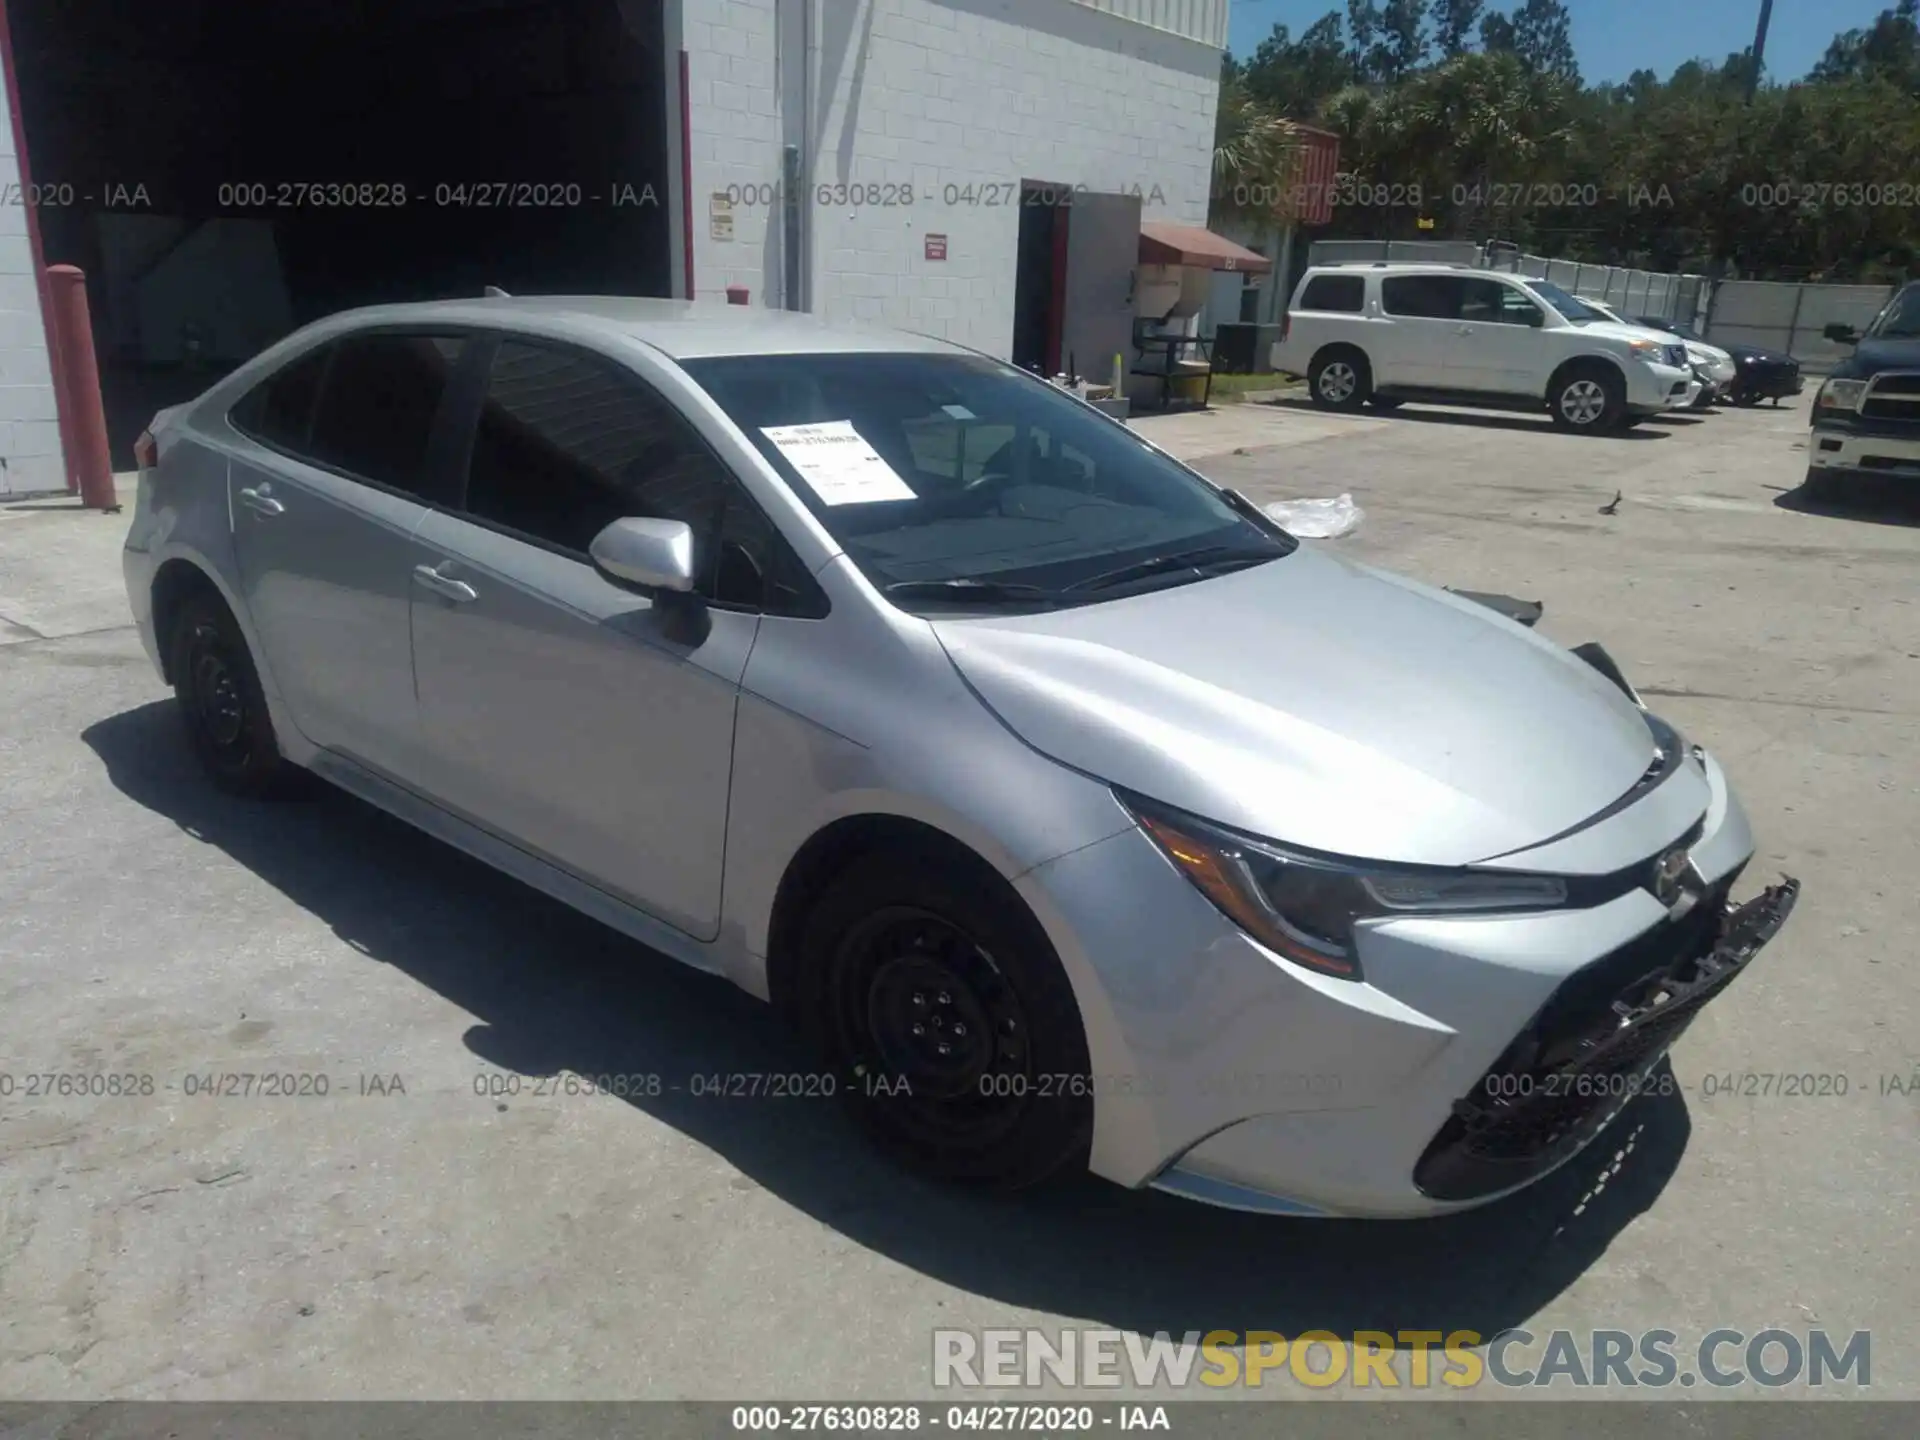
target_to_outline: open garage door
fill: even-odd
[[[382,301],[477,295],[489,284],[524,293],[670,294],[668,88],[660,0],[173,0],[8,0],[26,150],[42,198],[39,217],[46,260],[86,270],[116,467],[129,464],[131,442],[154,409],[186,398],[296,325],[343,308]]]

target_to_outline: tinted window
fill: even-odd
[[[1253,562],[1284,556],[1292,543],[1243,515],[1188,471],[1052,386],[984,357],[940,354],[807,354],[716,358],[685,361],[684,369],[715,398],[858,566],[878,585],[957,580],[1052,589],[1087,581],[1139,560],[1203,552]],[[1098,590],[1074,592],[1071,603],[1104,598]],[[961,603],[984,603],[960,590],[953,593]]]
[[[1463,290],[1460,318],[1467,321],[1524,325],[1540,325],[1544,319],[1543,313],[1529,298],[1513,287],[1496,281],[1481,279],[1467,279],[1462,282]]]
[[[333,347],[322,346],[283,368],[253,389],[233,410],[231,418],[240,429],[260,439],[300,453],[306,450],[315,404]]]
[[[1360,313],[1364,305],[1365,279],[1358,275],[1321,275],[1310,280],[1303,291],[1297,308],[1301,310]]]
[[[1467,283],[1462,277],[1441,275],[1389,276],[1382,281],[1383,308],[1390,314],[1406,317],[1448,319],[1460,319]]]
[[[699,589],[721,603],[759,604],[771,581],[799,583],[789,553],[771,525],[679,414],[638,380],[610,362],[565,349],[507,341],[500,346],[492,366],[469,469],[466,509],[475,516],[582,555],[605,525],[626,517],[678,519],[693,528]]]
[[[425,490],[427,450],[436,415],[462,344],[457,338],[398,334],[373,334],[340,341],[322,391],[307,453],[315,460],[377,483],[416,493]]]

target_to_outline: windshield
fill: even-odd
[[[1920,338],[1920,285],[1910,285],[1900,290],[1870,325],[1867,334],[1879,338]]]
[[[1533,280],[1528,282],[1529,288],[1567,320],[1576,324],[1607,320],[1607,316],[1591,305],[1579,299],[1551,282]]]
[[[909,590],[912,600],[969,604],[1087,603],[1112,596],[1114,583],[1161,586],[1191,582],[1204,569],[1233,568],[1289,554],[1298,543],[1263,518],[1240,508],[1129,432],[1046,382],[984,357],[937,354],[806,354],[692,359],[682,367],[735,421],[869,579],[882,589]]]

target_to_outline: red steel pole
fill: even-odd
[[[112,513],[120,508],[115,489],[83,271],[71,265],[53,265],[45,272],[50,303],[49,324],[59,337],[54,356],[63,373],[55,384],[68,403],[69,423],[64,439],[70,473],[76,475],[84,506]]]

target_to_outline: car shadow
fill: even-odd
[[[1280,398],[1260,403],[1273,408],[1308,411],[1325,418],[1336,418],[1345,413],[1356,419],[1407,421],[1429,424],[1499,429],[1537,434],[1560,433],[1548,416],[1442,407],[1428,407],[1409,401],[1388,412],[1370,406],[1363,410],[1348,412],[1329,411],[1314,405],[1311,400]],[[1605,438],[1633,441],[1655,441],[1667,438],[1663,432],[1637,427],[1631,430],[1610,432]]]
[[[723,982],[679,965],[324,784],[303,804],[256,805],[215,792],[194,767],[169,702],[156,702],[95,723],[82,734],[120,793],[243,865],[325,923],[368,962],[393,966],[481,1020],[462,1037],[480,1062],[517,1076],[661,1074],[668,1089],[626,1102],[724,1156],[746,1179],[862,1246],[946,1284],[1003,1303],[1143,1332],[1464,1329],[1488,1337],[1533,1315],[1582,1274],[1663,1190],[1688,1142],[1691,1122],[1679,1094],[1640,1098],[1584,1156],[1526,1192],[1477,1210],[1433,1220],[1386,1222],[1284,1220],[1238,1214],[1084,1178],[1012,1197],[948,1190],[900,1173],[870,1152],[831,1100],[694,1097],[690,1077],[803,1072],[808,1063],[770,1009]]]
[[[1833,493],[1816,497],[1809,493],[1805,483],[1775,495],[1773,503],[1776,507],[1799,513],[1895,526],[1920,527],[1920,498],[1911,481],[1898,481],[1891,477],[1863,474],[1842,479]]]

